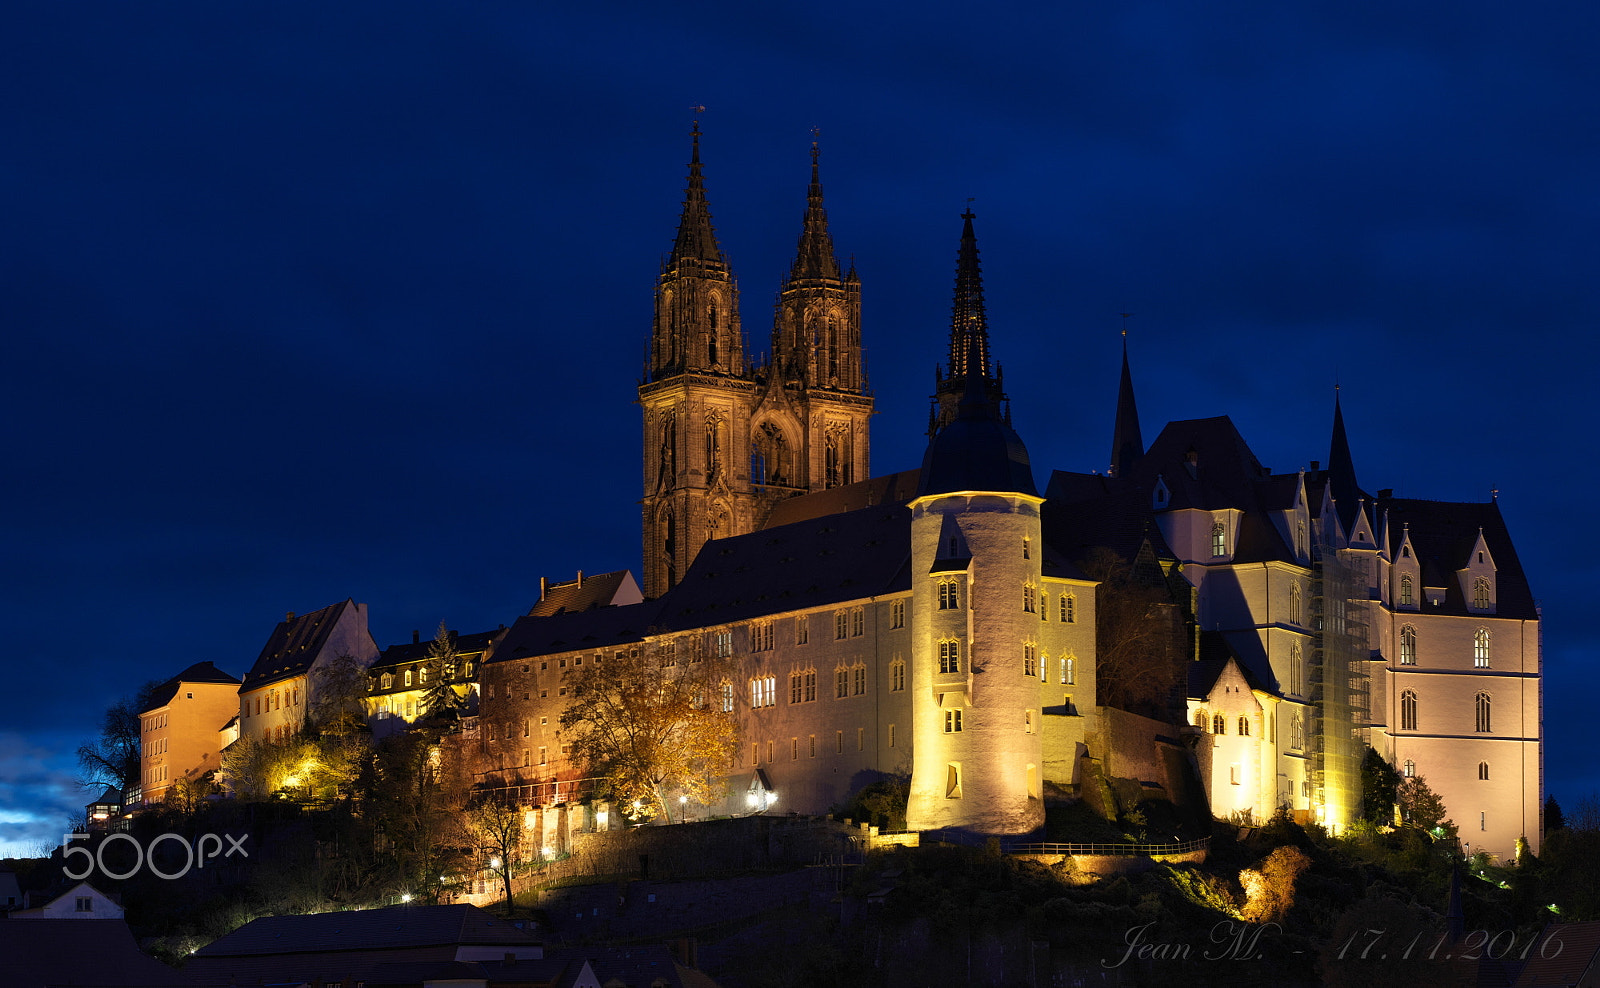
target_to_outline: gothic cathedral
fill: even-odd
[[[874,409],[862,362],[859,280],[853,268],[843,274],[829,234],[820,178],[819,147],[813,141],[811,179],[796,257],[778,295],[769,356],[763,364],[748,356],[739,316],[738,291],[730,263],[717,242],[705,191],[696,125],[686,194],[676,240],[658,276],[651,343],[639,393],[644,429],[643,515],[645,596],[658,597],[678,583],[705,542],[758,530],[776,502],[795,495],[845,485],[868,478],[868,420]]]

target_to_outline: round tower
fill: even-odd
[[[925,454],[916,499],[912,501],[913,661],[911,697],[914,761],[906,824],[913,829],[958,828],[985,834],[1023,834],[1043,826],[1044,812],[1040,779],[1043,761],[1037,645],[1042,555],[1040,505],[1025,447],[990,393],[987,361],[975,332],[968,339],[964,392],[955,416],[936,433]]]

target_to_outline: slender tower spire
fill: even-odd
[[[1339,388],[1336,384],[1332,435],[1327,469],[1330,486],[1342,521],[1348,529],[1361,499],[1364,495],[1358,483],[1341,408]]]
[[[820,177],[820,143],[814,139],[811,145],[811,179],[808,191],[808,201],[798,245],[797,255],[791,269],[790,280],[825,279],[836,281],[840,280],[840,266],[835,254],[829,230]]]
[[[1112,445],[1111,461],[1108,472],[1111,476],[1121,477],[1144,452],[1128,355],[1126,317],[1131,314],[1125,313],[1122,332],[1123,342],[1121,373]]]
[[[932,432],[938,431],[954,418],[966,392],[969,376],[975,376],[981,380],[984,391],[997,408],[1004,405],[1003,383],[997,367],[992,374],[981,270],[973,223],[975,215],[969,208],[962,214],[964,225],[958,256],[949,343],[948,375],[936,376],[935,411]]]
[[[684,203],[676,239],[669,263],[693,260],[725,263],[725,259],[716,240],[709,206],[705,191],[700,152],[700,132],[697,119],[692,128],[692,154]]]

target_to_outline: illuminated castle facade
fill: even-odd
[[[1360,814],[1360,756],[1368,742],[1402,771],[1426,776],[1473,847],[1509,858],[1518,836],[1538,845],[1542,796],[1538,613],[1496,505],[1417,502],[1359,488],[1337,403],[1330,460],[1284,475],[1262,468],[1228,418],[1173,422],[1145,449],[1126,354],[1107,474],[1052,473],[1040,492],[991,356],[972,213],[964,215],[947,363],[935,391],[927,451],[920,469],[871,477],[858,276],[840,268],[827,227],[816,145],[797,256],[780,291],[767,364],[747,358],[733,272],[713,233],[696,132],[678,235],[660,273],[643,384],[643,599],[638,602],[529,615],[510,628],[483,665],[480,713],[466,737],[485,785],[518,790],[549,833],[568,824],[583,767],[570,761],[559,730],[567,670],[626,651],[733,659],[728,695],[742,738],[723,801],[700,812],[745,812],[750,805],[822,813],[886,773],[910,775],[909,826],[1025,835],[1042,825],[1046,791],[1084,785],[1088,772],[1136,778],[1177,798],[1185,776],[1203,783],[1212,814],[1265,816],[1281,805],[1339,828]],[[1097,583],[1083,566],[1107,553],[1163,595],[1180,673],[1140,716],[1096,704]]]

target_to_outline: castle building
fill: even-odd
[[[276,627],[238,688],[238,730],[240,739],[282,741],[299,730],[316,707],[325,677],[347,675],[346,664],[364,670],[380,654],[367,625],[368,607],[348,599],[300,616],[290,612]]]
[[[656,655],[664,666],[716,656],[732,669],[715,696],[739,722],[739,749],[709,812],[825,811],[890,773],[910,777],[909,826],[1015,836],[1039,829],[1046,791],[1083,785],[1087,771],[1129,776],[1176,799],[1197,778],[1213,815],[1264,818],[1281,806],[1338,830],[1361,813],[1360,761],[1368,743],[1405,774],[1426,775],[1473,847],[1509,859],[1520,836],[1538,847],[1542,798],[1538,612],[1497,505],[1418,501],[1360,488],[1337,400],[1328,464],[1273,474],[1225,416],[1170,423],[1144,447],[1125,342],[1107,473],[1052,472],[1041,495],[991,351],[973,213],[963,214],[946,366],[937,375],[921,469],[871,476],[866,425],[873,403],[862,366],[859,277],[840,270],[828,231],[816,144],[799,249],[780,291],[768,360],[746,354],[732,269],[712,230],[696,126],[678,235],[659,276],[643,385],[643,595],[587,595],[581,607],[537,608],[511,626],[482,666],[480,713],[460,736],[482,787],[518,794],[549,835],[575,824],[569,801],[590,783],[561,732],[573,672],[618,656]],[[1113,589],[1085,573],[1108,558],[1159,599],[1140,614],[1160,631],[1101,679],[1096,622]],[[1143,669],[1150,672],[1137,714],[1117,706]]]
[[[151,698],[149,707],[140,713],[141,792],[144,803],[161,802],[172,785],[181,779],[197,780],[220,768],[219,730],[239,713],[238,679],[217,669],[210,661],[194,664],[158,687]]]

